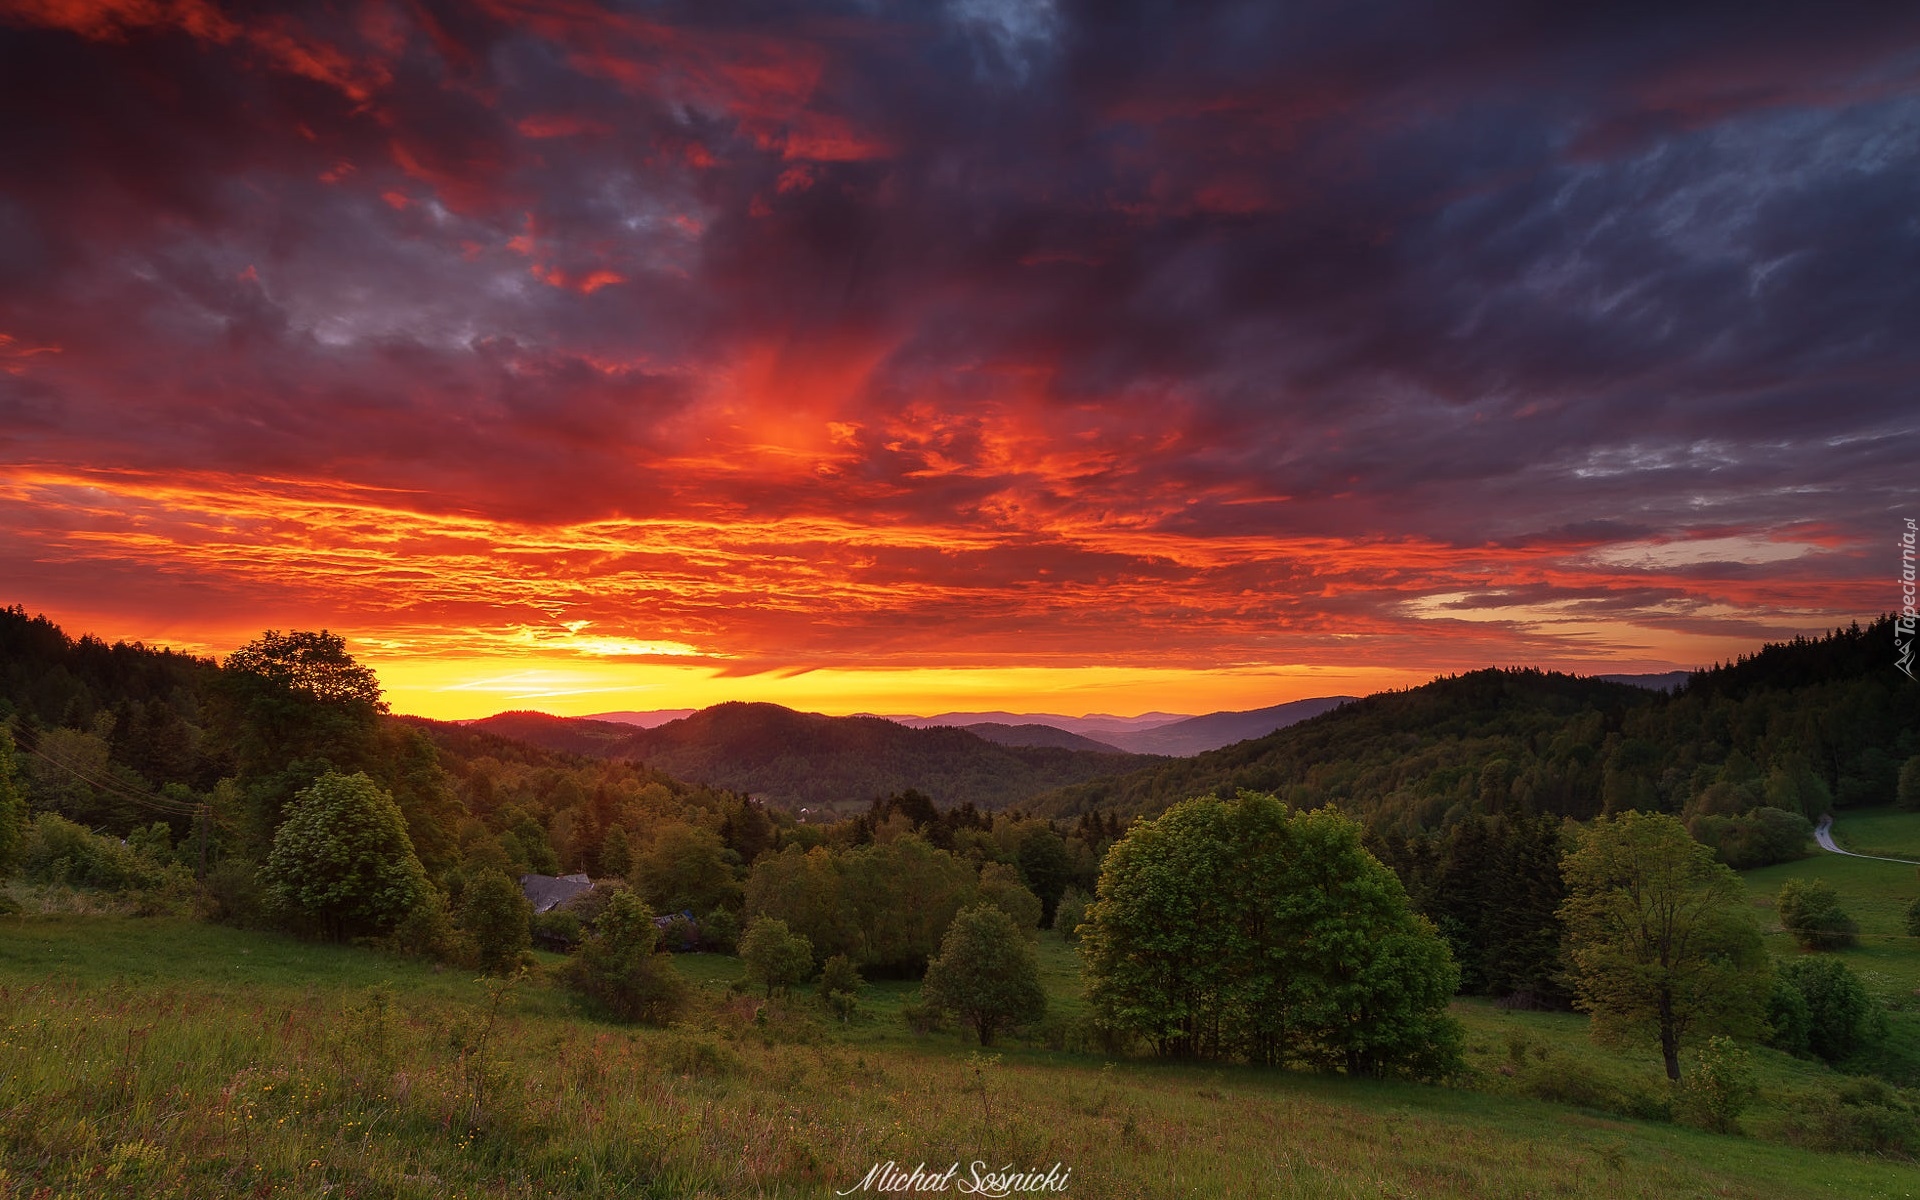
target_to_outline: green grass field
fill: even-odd
[[[698,996],[686,1023],[668,1031],[616,1027],[585,1016],[558,990],[537,976],[503,993],[465,975],[379,955],[171,919],[18,915],[0,920],[0,1196],[615,1197],[823,1196],[856,1183],[876,1161],[1072,1167],[1069,1194],[1091,1197],[1920,1196],[1920,1171],[1907,1163],[1797,1149],[1767,1140],[1760,1110],[1751,1137],[1721,1136],[1503,1093],[1499,1064],[1519,1053],[1547,1074],[1612,1073],[1626,1086],[1659,1085],[1650,1055],[1594,1050],[1579,1018],[1461,1004],[1480,1088],[1440,1088],[1062,1053],[1016,1043],[983,1055],[953,1032],[914,1036],[897,1016],[913,984],[869,984],[852,1025],[826,1020],[807,996],[771,1004],[727,992],[740,964],[714,955],[679,959]],[[1056,1008],[1082,1004],[1072,950],[1045,936],[1042,955]],[[1787,1091],[1810,1082],[1819,1069],[1788,1060],[1761,1064],[1768,1085]]]
[[[1773,910],[1778,889],[1790,878],[1825,881],[1833,886],[1841,905],[1859,925],[1859,945],[1837,952],[1888,1011],[1889,1042],[1874,1059],[1851,1066],[1870,1067],[1911,1086],[1920,1084],[1920,939],[1905,934],[1905,909],[1920,893],[1920,868],[1817,851],[1810,858],[1742,873],[1772,953],[1781,960],[1802,953],[1780,926]],[[1843,811],[1834,822],[1836,842],[1851,849],[1857,844],[1889,849],[1920,844],[1920,813],[1904,813],[1889,809]]]

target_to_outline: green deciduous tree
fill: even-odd
[[[669,955],[655,954],[659,933],[645,904],[629,890],[614,891],[593,922],[591,931],[562,973],[568,985],[620,1019],[662,1025],[671,1022],[685,1003],[686,986]]]
[[[362,773],[349,776],[329,772],[298,793],[274,839],[270,855],[260,873],[268,905],[289,922],[318,930],[333,938],[386,931],[406,915],[430,885],[409,841],[403,816],[392,797]]]
[[[735,874],[735,857],[713,830],[676,821],[658,827],[648,848],[636,857],[632,881],[656,911],[669,913],[683,911],[706,912],[716,907],[738,907],[742,893]]]
[[[740,940],[739,954],[745,965],[748,980],[764,987],[769,998],[778,990],[786,993],[792,985],[805,982],[813,972],[813,947],[805,936],[791,931],[785,922],[776,918],[762,917],[754,921]]]
[[[248,801],[246,838],[256,855],[269,845],[293,795],[326,772],[368,771],[377,767],[378,716],[387,709],[373,672],[352,659],[341,636],[325,631],[269,631],[227,657],[211,691],[208,718],[216,737],[233,755]]]
[[[1657,1038],[1669,1079],[1679,1080],[1682,1044],[1695,1032],[1747,1033],[1758,1028],[1768,989],[1768,962],[1738,878],[1673,817],[1630,812],[1594,822],[1562,864],[1570,894],[1562,907],[1579,1006],[1592,1014],[1595,1036],[1615,1040],[1646,1030]]]
[[[925,998],[973,1026],[983,1046],[991,1045],[1000,1030],[1037,1019],[1045,1014],[1046,997],[1039,981],[1037,956],[1025,931],[1003,910],[987,903],[960,911],[948,928],[938,956],[929,965],[923,986]]]
[[[1212,1058],[1243,1057],[1264,1065],[1295,1061],[1367,1075],[1441,1076],[1456,1066],[1460,1033],[1445,1011],[1460,974],[1431,923],[1413,913],[1397,877],[1362,847],[1359,826],[1334,810],[1295,812],[1272,796],[1244,793],[1231,802],[1206,797],[1178,805],[1156,820],[1136,823],[1108,854],[1082,943],[1092,999],[1105,1024],[1143,1036],[1163,1055]]]
[[[1053,927],[1057,906],[1068,888],[1074,869],[1073,859],[1065,841],[1049,827],[1037,826],[1026,833],[1020,841],[1017,853],[1017,863],[1023,883],[1042,901],[1042,927]]]
[[[1018,871],[1009,864],[990,862],[982,865],[976,895],[976,901],[997,907],[1007,914],[1021,929],[1034,930],[1041,924],[1044,906],[1041,899],[1025,886]]]

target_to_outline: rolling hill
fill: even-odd
[[[1107,740],[1120,749],[1132,752],[1177,756],[1190,756],[1266,735],[1275,731],[1322,714],[1356,698],[1347,695],[1306,699],[1254,710],[1211,713],[1141,730],[1106,735]]]
[[[1507,764],[1503,785],[1510,790],[1525,780],[1527,804],[1548,811],[1585,814],[1598,805],[1599,771],[1589,769],[1629,710],[1658,702],[1658,693],[1628,685],[1542,672],[1490,669],[1359,699],[1261,737],[1184,758],[1166,759],[1122,777],[1068,786],[1035,801],[1035,811],[1060,817],[1096,810],[1151,815],[1187,797],[1248,789],[1274,792],[1305,808],[1331,800],[1367,817],[1395,816],[1414,826],[1436,825],[1452,805],[1478,801],[1485,765],[1496,760]]]
[[[964,729],[949,727],[911,728],[877,717],[833,717],[802,713],[773,704],[732,702],[715,706],[651,729],[526,713],[510,713],[469,723],[468,727],[556,749],[604,758],[636,760],[674,777],[734,791],[792,808],[863,807],[874,798],[916,788],[945,808],[969,802],[981,808],[1004,808],[1066,785],[1129,771],[1159,760],[1147,756],[1055,746],[1002,745]]]

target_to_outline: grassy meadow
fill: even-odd
[[[1742,873],[1772,954],[1782,960],[1802,953],[1774,916],[1775,897],[1784,883],[1791,878],[1825,881],[1835,889],[1841,906],[1859,925],[1858,945],[1836,952],[1887,1010],[1889,1037],[1879,1052],[1854,1066],[1879,1072],[1910,1086],[1920,1086],[1920,939],[1905,934],[1905,910],[1920,893],[1920,867],[1815,851],[1810,858]],[[1858,852],[1902,856],[1902,849],[1920,850],[1920,813],[1883,809],[1845,810],[1836,815],[1833,830],[1837,844]]]
[[[1091,1197],[1920,1196],[1920,1171],[1908,1162],[1783,1145],[1778,1106],[1758,1105],[1738,1138],[1618,1114],[1662,1094],[1655,1055],[1591,1047],[1580,1018],[1460,1003],[1473,1071],[1466,1087],[1439,1088],[1057,1051],[1016,1041],[983,1054],[955,1032],[914,1035],[899,1017],[918,985],[869,983],[853,1023],[834,1022],[805,994],[772,1003],[730,992],[738,960],[699,954],[678,960],[697,992],[687,1020],[669,1031],[619,1027],[590,1018],[540,972],[509,987],[385,955],[166,918],[63,914],[0,917],[0,1197],[623,1197],[823,1196],[857,1183],[874,1162],[1072,1167],[1068,1193]],[[1081,1003],[1073,949],[1043,934],[1043,959],[1057,1017],[1070,1020]],[[1831,1085],[1825,1069],[1760,1051],[1763,1089],[1776,1098]],[[1598,1089],[1561,1104],[1537,1099],[1544,1080]]]

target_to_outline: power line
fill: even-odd
[[[196,817],[203,806],[184,806],[178,801],[148,794],[137,794],[123,785],[96,780],[72,765],[47,755],[36,746],[27,748],[28,753],[65,771],[96,789],[130,802],[164,814],[183,817]]]

